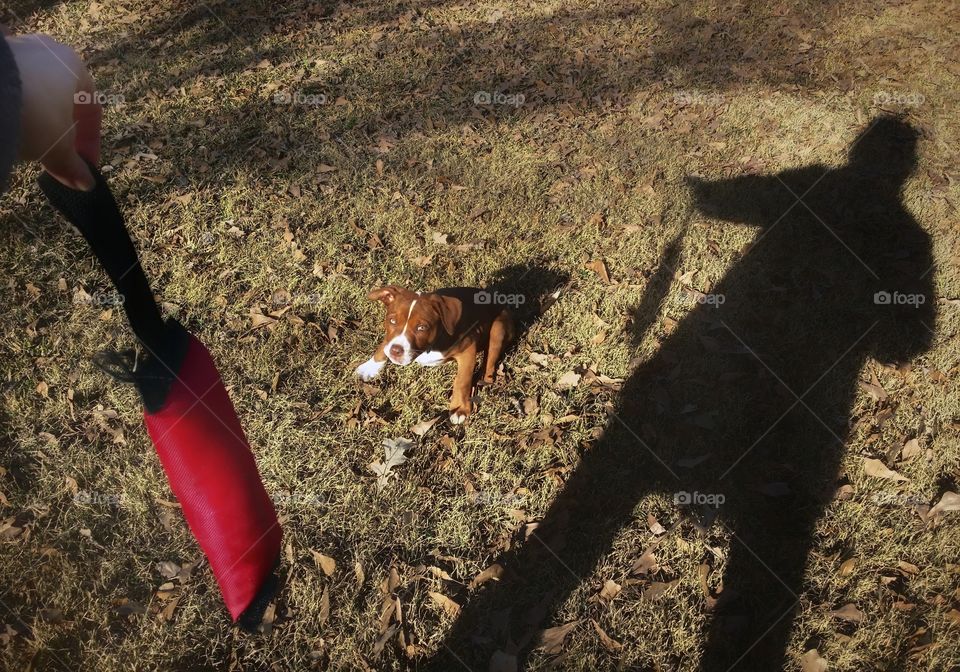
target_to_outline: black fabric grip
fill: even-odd
[[[87,163],[97,182],[91,191],[74,190],[62,184],[46,172],[42,173],[38,181],[43,192],[51,204],[82,233],[123,300],[123,306],[131,327],[139,339],[149,349],[157,353],[164,345],[164,323],[128,232],[122,216],[105,180],[96,167]]]
[[[93,362],[102,371],[117,381],[134,384],[148,413],[155,413],[164,407],[173,382],[179,375],[189,344],[189,333],[175,319],[171,318],[166,322],[164,340],[152,352],[140,357],[132,350],[118,352],[114,351],[102,351],[93,356]]]

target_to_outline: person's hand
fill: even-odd
[[[93,80],[75,51],[45,35],[31,34],[6,38],[18,66],[22,91],[20,160],[38,160],[51,175],[70,188],[86,190],[93,188],[95,181],[83,158],[96,165],[99,161],[101,106],[96,103]]]

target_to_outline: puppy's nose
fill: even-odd
[[[399,359],[403,357],[404,353],[403,347],[397,344],[391,346],[389,351],[391,356],[394,358]]]

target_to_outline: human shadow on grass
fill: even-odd
[[[818,165],[778,173],[690,183],[696,208],[710,218],[757,226],[757,238],[721,280],[680,323],[655,356],[628,377],[603,437],[587,451],[532,536],[497,560],[506,570],[500,582],[487,582],[467,605],[427,669],[486,669],[492,654],[517,656],[523,668],[541,630],[608,551],[617,534],[638,515],[637,504],[650,492],[669,493],[679,505],[680,533],[699,528],[709,546],[717,546],[725,529],[732,533],[729,549],[714,569],[722,572],[722,593],[707,596],[693,590],[689,608],[710,613],[700,661],[700,670],[778,670],[784,666],[791,624],[803,587],[803,573],[817,520],[833,497],[861,370],[870,357],[881,362],[902,362],[922,354],[930,344],[935,315],[931,280],[931,240],[899,200],[902,186],[915,169],[917,136],[911,126],[896,118],[877,117],[864,129],[850,147],[848,163],[836,169]],[[656,315],[667,286],[663,272],[637,308],[634,337],[638,340]],[[678,251],[675,240],[663,256],[668,279]],[[643,633],[608,633],[623,638]]]

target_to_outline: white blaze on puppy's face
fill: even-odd
[[[398,365],[405,366],[411,363],[413,357],[411,341],[407,334],[411,316],[417,303],[416,299],[411,302],[406,318],[399,334],[388,341],[384,346],[384,353],[391,362]]]

